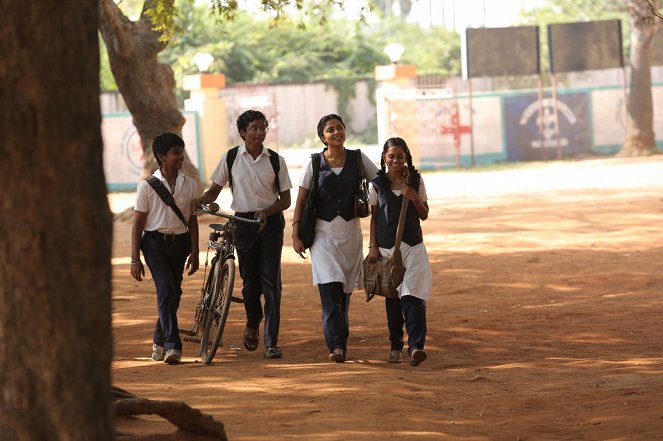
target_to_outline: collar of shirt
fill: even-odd
[[[262,156],[269,156],[269,153],[267,149],[263,146],[261,146],[261,153],[252,161],[256,162],[260,160]],[[245,143],[244,143],[239,146],[238,155],[242,155],[246,154],[250,156],[250,153],[249,153]]]
[[[163,175],[159,167],[153,174],[156,177],[162,181],[168,186],[167,180]],[[181,170],[178,170],[178,173],[176,179],[176,187],[183,181],[184,177],[184,176]]]

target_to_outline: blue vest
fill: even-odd
[[[395,240],[403,197],[402,195],[396,196],[391,189],[391,184],[385,174],[381,173],[372,181],[377,191],[378,202],[376,216],[376,240],[378,245],[383,248],[392,248],[395,244]],[[412,246],[416,245],[423,242],[423,236],[420,224],[420,220],[413,202],[409,201],[405,220],[403,230],[402,242]],[[418,191],[420,179],[420,175],[415,175],[412,187]]]
[[[349,221],[355,217],[354,208],[354,198],[358,188],[360,177],[360,171],[358,167],[357,150],[346,150],[346,158],[344,166],[340,174],[336,175],[324,161],[323,155],[321,155],[321,163],[318,180],[317,195],[317,218],[330,222],[337,216],[341,216],[344,220]]]

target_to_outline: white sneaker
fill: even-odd
[[[160,361],[164,360],[164,356],[165,352],[164,348],[153,343],[153,347],[152,358],[153,361]]]
[[[181,362],[181,351],[174,349],[172,349],[165,352],[164,363],[171,364],[177,364]]]

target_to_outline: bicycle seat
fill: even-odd
[[[209,224],[209,227],[216,231],[222,231],[225,225],[224,223],[220,224]]]

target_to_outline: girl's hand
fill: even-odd
[[[376,263],[381,258],[381,254],[379,250],[379,247],[375,246],[373,247],[369,247],[369,251],[367,257],[368,262],[371,263]]]
[[[293,246],[294,251],[298,254],[301,258],[306,259],[305,252],[306,249],[301,239],[297,236],[292,236]]]
[[[418,192],[416,192],[413,188],[406,185],[403,185],[402,190],[402,194],[405,198],[414,202],[419,198]]]

